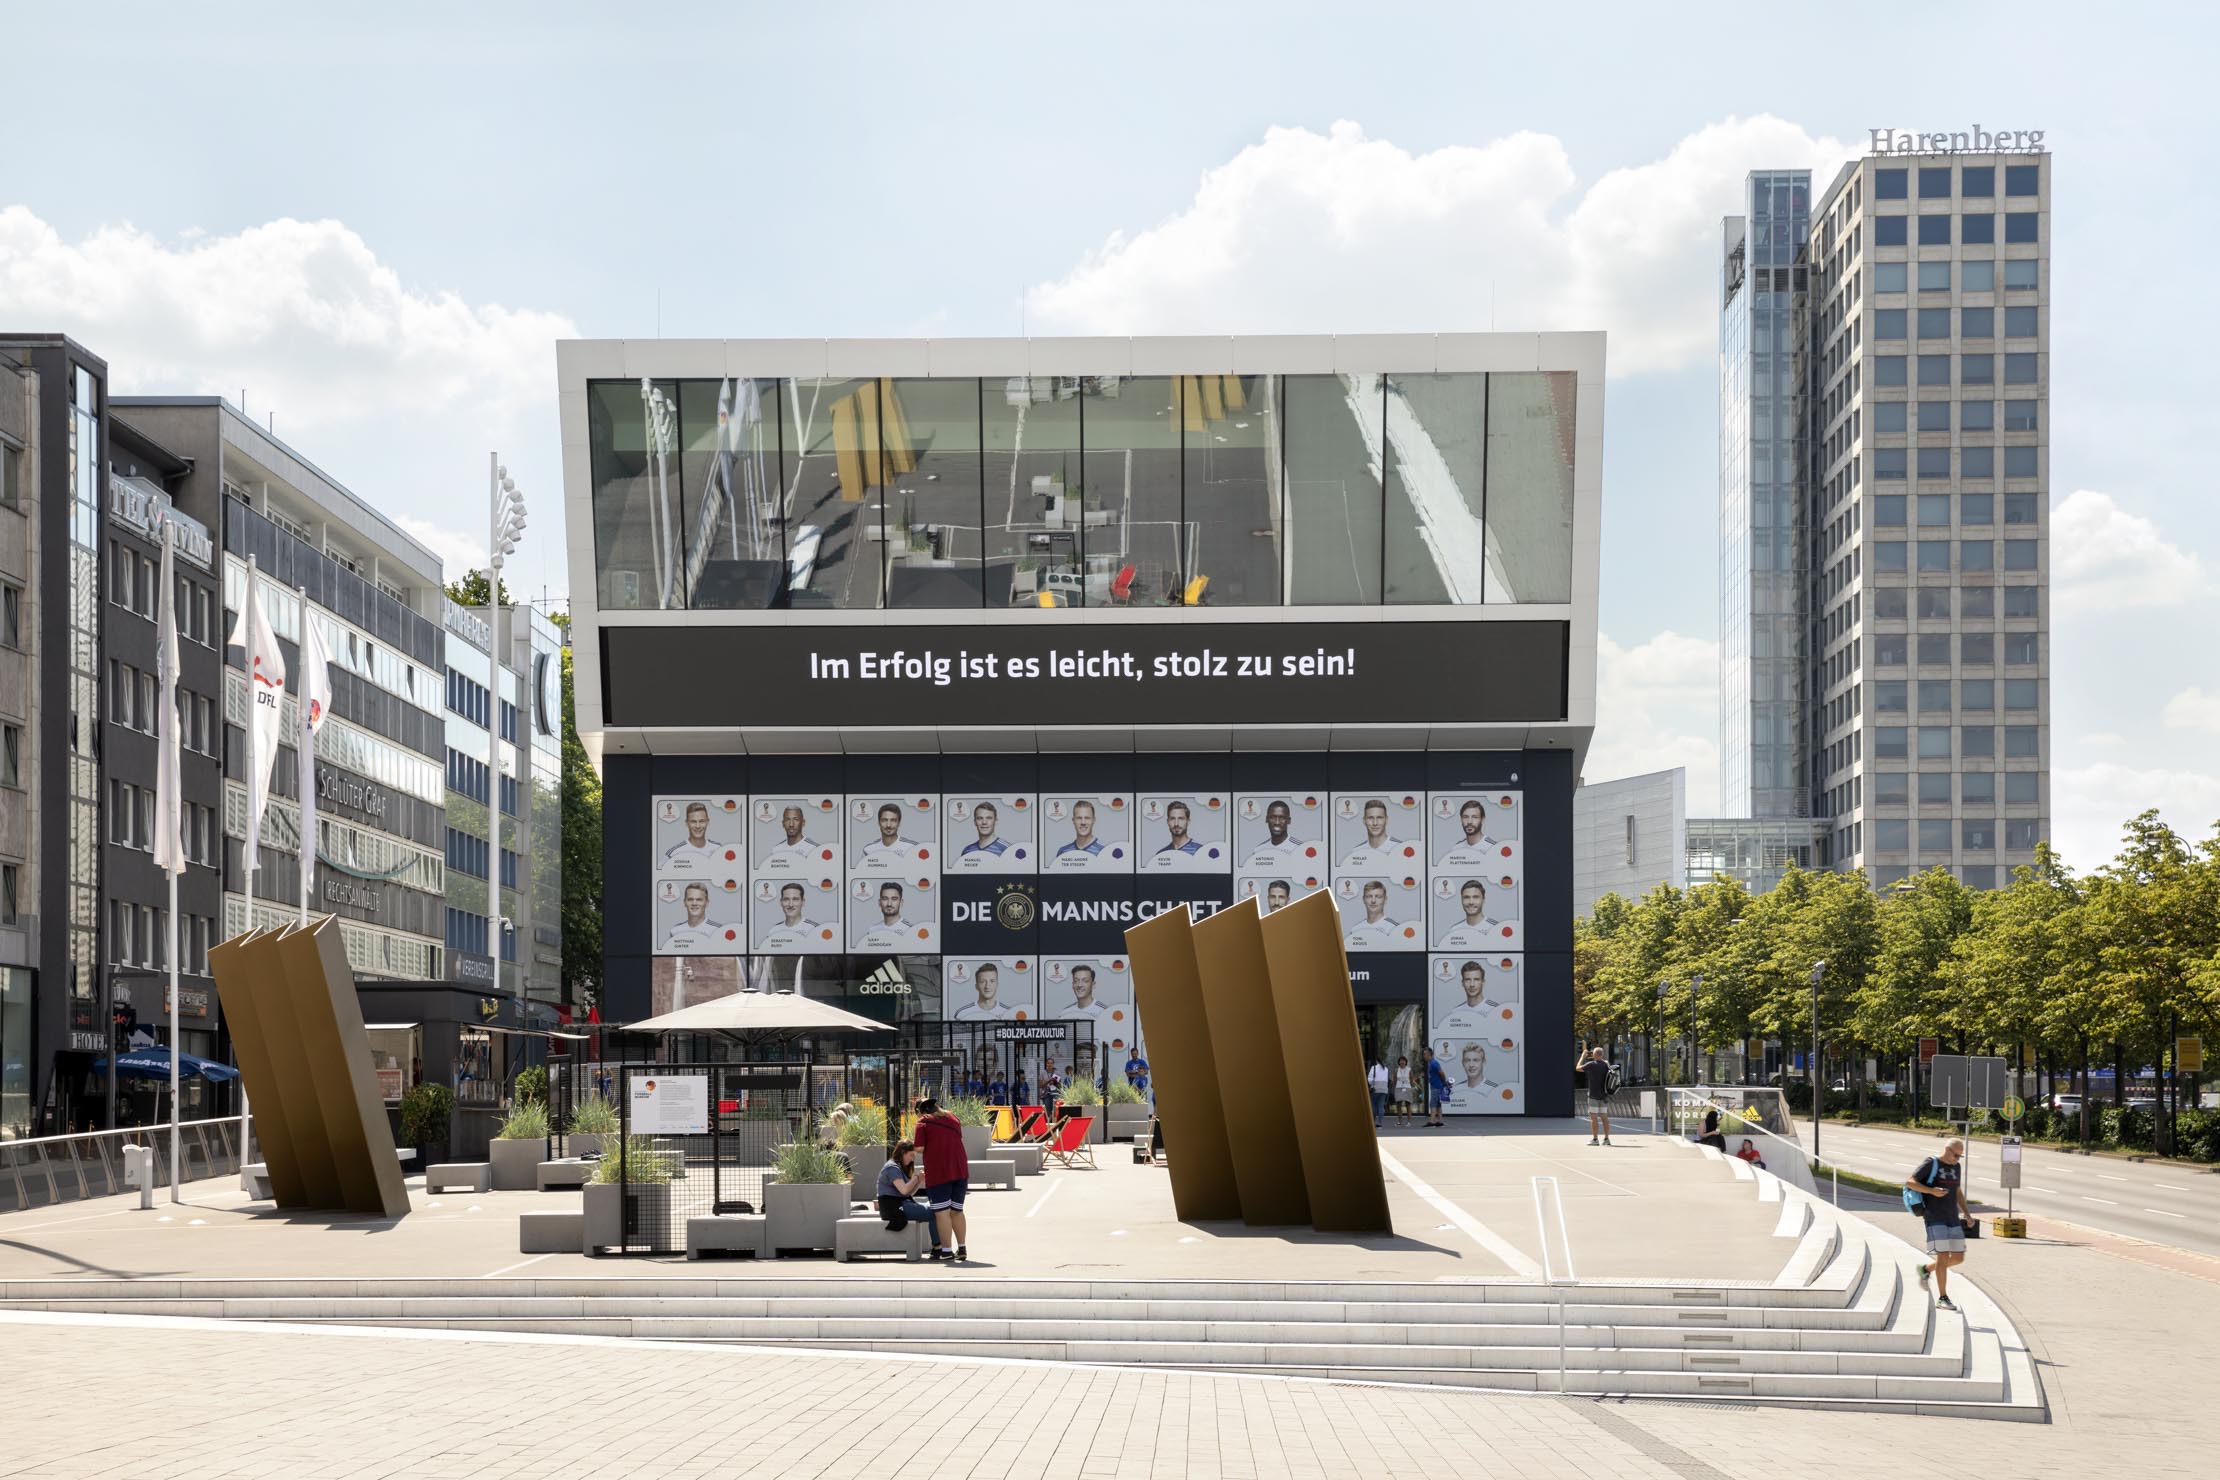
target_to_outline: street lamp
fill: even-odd
[[[1819,1156],[1821,1091],[1819,1061],[1820,1056],[1819,989],[1827,964],[1825,959],[1816,960],[1810,970],[1812,1026],[1812,1050],[1810,1072],[1813,1131],[1812,1155],[1815,1162]]]
[[[1662,1087],[1666,1081],[1664,1072],[1663,1035],[1664,1005],[1670,982],[1662,978],[1657,982],[1657,1005],[1655,1019],[1658,1028],[1653,1039],[1652,1070],[1656,1082]]]
[[[515,551],[526,525],[525,501],[495,453],[489,454],[489,561],[487,603],[489,630],[489,785],[488,808],[489,827],[488,902],[489,943],[496,985],[500,978],[502,933],[505,922],[501,897],[500,725],[502,696],[500,626],[501,571],[507,557]],[[521,969],[515,981],[518,1030],[526,1027]]]

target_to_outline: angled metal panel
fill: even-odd
[[[308,928],[287,930],[276,943],[285,963],[300,1034],[299,1059],[310,1071],[344,1204],[351,1211],[397,1218],[410,1210],[390,1127],[377,1086],[351,967],[335,919],[326,915]]]
[[[274,1200],[281,1207],[313,1207],[304,1170],[303,1153],[297,1138],[301,1122],[288,1105],[286,1091],[274,1068],[274,1053],[288,1051],[271,1040],[264,1000],[282,993],[282,984],[272,978],[278,967],[274,952],[274,931],[256,928],[210,948],[209,969],[218,989],[221,1008],[236,1051],[243,1086],[253,1110]]]
[[[1313,1226],[1323,1232],[1393,1233],[1357,1026],[1339,913],[1329,892],[1322,889],[1262,918],[1261,931],[1286,1078],[1303,1091],[1291,1097],[1295,1147],[1303,1168]]]
[[[1250,897],[1193,925],[1191,935],[1224,1111],[1224,1121],[1245,1223],[1272,1226],[1309,1223],[1310,1205],[1304,1177],[1292,1171],[1287,1153],[1295,1133],[1288,1078],[1269,978],[1257,901]],[[1170,1149],[1175,1160],[1180,1151],[1175,1141]]]
[[[1166,911],[1125,932],[1142,1034],[1148,1046],[1157,1117],[1164,1127],[1175,1213],[1183,1221],[1239,1219],[1242,1206],[1228,1139],[1220,1079],[1192,939],[1192,922],[1186,909]]]

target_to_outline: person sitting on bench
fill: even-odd
[[[930,1227],[934,1221],[931,1210],[915,1196],[923,1185],[924,1171],[915,1167],[916,1152],[913,1143],[905,1140],[896,1144],[894,1157],[883,1164],[877,1181],[877,1205],[880,1216],[885,1219],[889,1232],[901,1232],[912,1222],[922,1223]]]

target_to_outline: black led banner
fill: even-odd
[[[1136,725],[1510,723],[1561,720],[1566,714],[1568,624],[1548,621],[1182,623],[1086,626],[1045,625],[701,626],[612,627],[602,630],[605,722],[621,728],[711,727],[1130,726]]]

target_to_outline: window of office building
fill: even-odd
[[[1378,603],[1382,544],[1382,491],[1371,449],[1383,414],[1381,377],[1365,375],[1299,375],[1284,378],[1286,428],[1284,507],[1289,530],[1288,602],[1295,605]]]
[[[1386,589],[1388,602],[1480,601],[1486,563],[1486,432],[1489,424],[1488,377],[1477,374],[1390,376],[1386,390]]]
[[[736,381],[686,380],[663,392],[675,405],[644,408],[651,420],[669,418],[667,433],[678,449],[660,472],[651,456],[648,476],[659,501],[665,499],[675,478],[675,604],[698,608],[762,608],[774,602],[781,585],[783,545],[778,382],[744,379]]]
[[[2037,380],[2037,355],[2033,353],[2009,353],[2004,356],[2004,380],[2006,384],[2034,384]]]
[[[1917,283],[1920,293],[1949,292],[1952,280],[1952,264],[1948,260],[1917,263]]]
[[[1959,357],[1960,383],[1967,385],[1986,385],[1994,383],[1994,356],[1987,354],[1968,354]]]
[[[2038,401],[2031,400],[2009,400],[2004,403],[2004,430],[2011,432],[2026,432],[2038,430]]]
[[[1991,213],[1968,214],[1960,218],[1960,242],[1966,245],[1993,245],[1995,240],[1995,217]]]
[[[1874,218],[1874,242],[1877,247],[1902,247],[1908,244],[1907,218],[1902,215],[1885,215]]]
[[[1994,542],[1986,540],[1961,541],[1959,568],[1963,572],[1986,573],[1994,569]]]
[[[1907,593],[1903,588],[1884,588],[1871,591],[1872,615],[1877,620],[1905,620],[1908,612]]]
[[[2039,286],[2039,262],[2032,259],[2008,260],[2004,265],[2004,287],[2008,291],[2036,290]]]
[[[1923,666],[1934,665],[1947,665],[1950,660],[1950,633],[1924,633],[1917,636],[1916,653],[1918,662]]]
[[[1953,697],[1951,681],[1946,679],[1919,681],[1916,695],[1919,713],[1947,713],[1952,709]],[[1948,743],[1946,737],[1941,743],[1943,753],[1947,753]],[[1924,730],[1922,752],[1926,753]]]
[[[2005,569],[2009,571],[2035,571],[2038,567],[2037,540],[2005,540]]]
[[[2031,525],[2037,522],[2039,515],[2040,494],[2031,493],[2008,493],[2004,495],[2005,523],[2009,525]]]
[[[1892,852],[1905,851],[1909,846],[1909,821],[1904,819],[1879,819],[1874,824],[1874,840],[1877,851]]]
[[[2034,678],[2007,678],[2004,682],[2004,707],[2010,711],[2035,710],[2038,706],[2038,692],[2039,680]]]
[[[1872,797],[1876,805],[1909,805],[1909,775],[1903,772],[1876,772],[1870,778]]]
[[[1916,614],[1919,620],[1948,620],[1951,615],[1951,589],[1947,587],[1924,587],[1917,592],[1917,607]]]
[[[1887,481],[1903,480],[1907,475],[1908,461],[1907,449],[1902,448],[1877,448],[1873,453],[1874,474],[1877,479]]]
[[[1917,383],[1923,387],[1948,387],[1951,383],[1951,357],[1946,354],[1923,354],[1918,357]]]
[[[1950,495],[1922,493],[1918,497],[1918,524],[1924,528],[1947,527],[1951,524]],[[1922,477],[1947,476],[1947,465],[1942,474],[1931,473],[1925,456],[1928,450],[1940,450],[1947,453],[1947,449],[1921,449],[1921,473]]]
[[[1950,570],[1950,545],[1948,541],[1934,540],[1922,540],[1917,542],[1917,569],[1923,573],[1946,572]]]
[[[1951,244],[1953,237],[1952,227],[1953,217],[1947,214],[1927,214],[1918,217],[1918,244],[1922,246],[1945,246]]]
[[[1985,852],[1994,850],[1996,843],[1996,826],[1994,818],[1960,818],[1960,847],[1967,851]]]
[[[1985,526],[1993,523],[1993,495],[1988,493],[1965,493],[1959,497],[1959,523],[1965,526]],[[1963,449],[1964,465],[1961,471],[1968,477],[1977,476],[1976,468],[1985,469],[1991,465],[1986,458],[1977,458],[1973,455],[1990,453],[1991,449],[1983,448]]]
[[[1995,478],[1995,449],[1990,446],[1968,446],[1960,448],[1960,475],[1963,480],[1970,481],[1989,480]],[[1977,521],[1969,518],[1966,522],[1989,522],[1984,518]]]
[[[1961,801],[1968,805],[1993,805],[1996,799],[1995,774],[1990,772],[1965,772],[1960,774],[1959,789]]]
[[[2012,197],[2033,196],[2039,195],[2040,165],[2009,165],[2005,167],[2005,194]]]
[[[2038,805],[2040,800],[2039,791],[2040,773],[2031,771],[2006,772],[2005,781],[2005,801],[2007,805]]]
[[[2004,662],[2013,665],[2031,665],[2039,660],[2040,634],[2033,632],[2012,632],[2004,635]]]
[[[1907,310],[1898,308],[1876,310],[1874,321],[1874,337],[1878,340],[1901,340],[1907,338]]]
[[[1899,293],[1907,291],[1907,263],[1875,263],[1873,270],[1873,288],[1876,293]]]
[[[2007,819],[2005,826],[2005,847],[2011,850],[2020,851],[2034,849],[2041,840],[2042,829],[2040,819]]]
[[[1917,803],[1923,807],[1951,805],[1953,790],[1953,775],[1947,771],[1918,772],[1915,784]]]
[[[1907,726],[1880,726],[1875,728],[1875,754],[1878,759],[1907,759],[1909,738]]]
[[[1961,169],[1960,194],[1969,197],[1992,197],[1995,192],[1995,166],[1968,166]]]
[[[2004,332],[2008,338],[2033,338],[2039,334],[2039,310],[2035,305],[2007,306],[2004,312]]]
[[[1995,729],[1990,725],[1961,726],[1959,733],[1959,753],[1962,758],[1993,758],[1995,749]]]
[[[2006,213],[2005,218],[2005,240],[2007,244],[2033,244],[2038,242],[2038,215],[2031,213]]]
[[[1966,632],[1958,636],[1960,666],[1992,666],[1995,660],[1995,633]]]
[[[1884,200],[1900,200],[1908,197],[1908,169],[1898,167],[1879,168],[1875,171],[1874,198]]]
[[[1979,713],[1992,711],[1994,707],[1994,681],[1990,679],[1960,679],[1959,699],[1961,708],[1969,712]]]
[[[1987,339],[1995,336],[1995,312],[1992,307],[1962,308],[1960,328],[1962,337],[1969,339]]]
[[[1918,477],[1924,480],[1947,479],[1951,476],[1951,450],[1948,446],[1936,447],[1922,447],[1917,450],[1916,467]]]
[[[678,581],[681,558],[676,430],[675,383],[599,382],[588,386],[593,516],[602,609],[664,608],[682,606]]]
[[[1876,434],[1903,434],[1907,429],[1908,403],[1900,401],[1878,402],[1872,408]]]
[[[1967,293],[1989,293],[1995,290],[1995,264],[1993,260],[1966,261],[1961,264],[1961,287]]]
[[[1920,167],[1917,173],[1918,192],[1921,199],[1947,198],[1951,196],[1953,169],[1948,166]]]
[[[1952,403],[1947,400],[1921,400],[1917,405],[1917,429],[1921,432],[1947,432],[1951,429]]]
[[[2039,590],[2033,586],[2015,586],[2004,589],[2004,617],[2009,618],[2034,618],[2039,616]]]
[[[1182,527],[1176,539],[1179,572],[1197,599],[1210,605],[1262,606],[1280,603],[1283,559],[1280,489],[1275,480],[1282,425],[1278,378],[1267,376],[1179,376],[1184,467]]]
[[[884,492],[890,465],[885,457],[889,427],[900,437],[902,401],[881,379],[786,380],[779,389],[787,408],[782,418],[781,459],[785,486],[793,491],[791,525],[787,538],[790,600],[798,608],[875,609],[884,604],[887,545]],[[1065,423],[1077,420],[1066,407]]]
[[[1906,711],[1908,702],[1908,683],[1902,680],[1883,680],[1874,685],[1875,697],[1874,710],[1880,713],[1902,713]]]
[[[1010,602],[1016,575],[1009,567],[987,565],[981,432],[981,384],[970,379],[914,379],[882,381],[885,536],[887,547],[887,605],[903,608],[973,608]]]
[[[1901,527],[1905,524],[1906,510],[1906,496],[1902,494],[1877,494],[1874,499],[1875,511],[1874,523],[1878,527]]]
[[[1571,527],[1576,378],[1569,372],[1496,373],[1489,376],[1486,499],[1490,540],[1498,558],[1488,568],[1488,601],[1562,603],[1571,599]]]
[[[1878,571],[1886,573],[1904,572],[1907,568],[1907,549],[1904,541],[1876,541],[1873,546],[1875,557],[1875,566]]]
[[[1095,607],[1128,604],[1135,589],[1152,592],[1186,591],[1181,563],[1182,487],[1187,397],[1178,377],[1080,377],[1077,388],[1082,453],[1077,486],[1066,491],[1065,524],[1077,523],[1083,574],[1075,599],[1070,588],[1058,593],[1068,604]],[[1208,412],[1216,410],[1215,426],[1227,423],[1222,382],[1214,382],[1215,406],[1202,394],[1198,376],[1193,413],[1204,423],[1197,440],[1217,434]],[[1210,552],[1210,558],[1255,555],[1259,564],[1269,564],[1269,549],[1251,552],[1237,546]]]
[[[1901,387],[1906,385],[1908,364],[1905,355],[1880,355],[1873,358],[1875,385],[1881,387]]]
[[[1908,654],[1907,638],[1905,634],[1879,634],[1871,639],[1872,649],[1876,666],[1889,667],[1902,666],[1906,663]]]
[[[1949,819],[1921,819],[1918,824],[1918,842],[1920,851],[1924,854],[1947,855],[1951,850],[1952,825]]]
[[[1958,403],[1960,429],[1966,431],[1990,431],[1995,429],[1995,401],[1983,400],[1963,400]]]

